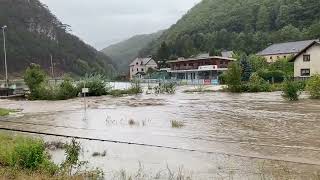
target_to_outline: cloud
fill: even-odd
[[[155,32],[169,27],[177,21],[184,14],[200,0],[39,0],[48,6],[52,13],[56,15],[63,23],[71,25],[72,32],[88,43],[99,49],[103,48],[111,44],[128,38],[137,34],[143,34]]]

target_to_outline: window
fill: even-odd
[[[303,55],[303,61],[305,62],[309,62],[310,60],[310,55]]]
[[[287,56],[284,56],[284,58],[287,58]]]
[[[133,67],[132,69],[132,73],[134,71]]]
[[[193,66],[193,63],[189,63],[189,66]]]
[[[136,65],[138,65],[138,62],[136,62]]]
[[[274,57],[270,56],[270,60],[274,59],[272,58]]]
[[[144,72],[144,68],[141,68],[141,71]]]
[[[184,66],[187,66],[186,62],[185,64],[184,62]]]
[[[139,71],[138,67],[137,70],[138,71]]]
[[[221,60],[220,63],[220,65],[223,65],[224,63],[225,62]]]
[[[301,69],[301,76],[310,76],[310,69]]]
[[[143,62],[141,60],[141,65],[143,65]]]

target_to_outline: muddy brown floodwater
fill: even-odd
[[[133,175],[144,171],[146,177],[164,179],[168,168],[173,172],[182,171],[185,176],[189,176],[193,179],[320,179],[320,101],[305,99],[293,103],[284,101],[279,92],[271,93],[244,94],[214,93],[195,93],[191,94],[183,93],[181,87],[175,95],[144,95],[116,98],[107,96],[88,98],[88,112],[83,111],[83,99],[79,98],[71,100],[51,102],[43,101],[20,101],[0,100],[0,107],[8,108],[21,109],[20,113],[0,119],[0,127],[27,130],[93,138],[123,142],[118,143],[80,140],[84,149],[82,158],[89,161],[91,167],[98,167],[103,169],[107,179],[116,176],[115,174],[121,170]],[[63,158],[63,151],[52,151],[53,157],[56,162],[60,162]],[[66,139],[48,136],[44,136],[45,141],[66,141]],[[171,121],[183,122],[183,128],[172,128]],[[92,157],[92,152],[102,152],[106,151],[106,157]]]

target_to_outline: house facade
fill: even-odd
[[[209,54],[201,54],[196,57],[192,58],[180,58],[176,60],[167,61],[170,67],[167,71],[171,74],[171,79],[176,80],[196,81],[201,80],[205,82],[204,84],[214,84],[219,81],[219,77],[223,72],[228,70],[228,65],[232,62],[236,60],[228,57],[216,56],[209,56]]]
[[[320,42],[318,41],[314,41],[311,43],[297,54],[294,57],[291,61],[294,62],[294,77],[298,79],[308,78],[309,77],[315,74],[320,74]]]
[[[146,58],[137,58],[131,63],[129,67],[130,67],[130,79],[138,78],[140,79],[144,78],[144,77],[150,68],[154,69],[158,69],[158,66],[155,60],[150,57]]]
[[[267,61],[267,62],[271,63],[277,61],[278,59],[285,58],[293,57],[294,56],[304,49],[313,42],[318,40],[304,40],[306,41],[302,41],[290,42],[274,44],[256,54],[259,56],[265,57]]]

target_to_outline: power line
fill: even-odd
[[[263,146],[270,147],[285,148],[298,149],[314,151],[320,151],[320,149],[318,148],[313,147],[295,146],[276,145],[252,143],[250,142],[232,141],[221,140],[215,139],[216,140],[209,139],[211,140],[200,138],[191,137],[191,138],[183,136],[175,136],[173,137],[180,138],[181,138],[205,141],[210,142],[230,143],[245,144],[247,144],[257,146]],[[52,127],[57,128],[63,128],[76,130],[95,131],[105,131],[103,130],[86,128],[83,128],[67,126],[58,125],[44,124],[39,123],[23,122],[14,121],[6,120],[1,120],[0,122],[10,123],[27,125],[44,126]]]
[[[282,158],[276,158],[269,156],[261,156],[247,155],[243,155],[235,153],[216,152],[210,151],[204,151],[192,149],[182,148],[167,146],[160,145],[156,145],[141,143],[130,142],[114,140],[95,138],[76,136],[64,135],[60,134],[50,133],[41,132],[26,130],[21,130],[9,128],[4,128],[0,127],[0,131],[1,130],[26,133],[33,134],[49,136],[61,137],[66,138],[71,138],[84,140],[93,141],[107,142],[111,143],[124,144],[149,147],[162,148],[167,149],[184,151],[211,154],[219,154],[228,156],[232,156],[246,158],[253,158],[263,160],[283,161],[284,162],[295,163],[309,165],[315,165],[320,166],[320,162],[307,161],[309,162],[303,161],[301,161],[297,159],[293,160],[290,160]]]

